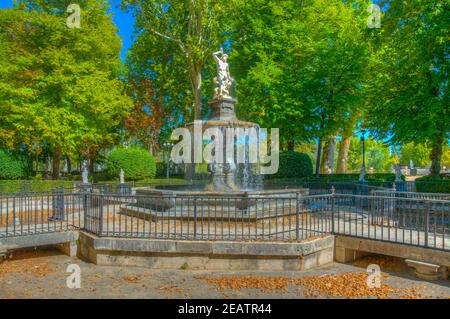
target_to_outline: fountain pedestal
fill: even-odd
[[[227,121],[225,120],[238,121],[235,113],[235,105],[237,102],[237,100],[231,97],[217,97],[209,102],[212,112],[211,117],[210,115],[210,120],[220,120]]]
[[[212,164],[208,165],[208,171],[210,175],[210,179],[208,184],[206,185],[205,190],[208,191],[235,192],[239,190],[234,181],[234,177],[235,165],[226,163],[224,164]]]
[[[238,191],[238,188],[235,183],[235,176],[236,164],[233,162],[230,163],[226,161],[226,143],[223,144],[223,153],[224,155],[221,163],[214,163],[208,165],[209,182],[206,186],[205,190],[210,191],[221,191],[223,192]],[[231,97],[225,96],[220,97],[216,97],[209,102],[212,113],[208,122],[207,120],[207,127],[210,121],[218,121],[217,125],[211,125],[221,129],[223,134],[223,130],[230,126],[238,126],[238,121],[235,112],[235,105],[237,100]],[[220,124],[223,120],[223,125]]]

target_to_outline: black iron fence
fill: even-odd
[[[9,183],[5,184],[0,183],[0,195],[43,195],[50,194],[54,191],[59,191],[63,190],[67,193],[79,193],[88,190],[94,193],[101,194],[128,195],[133,195],[134,188],[141,187],[149,187],[165,185],[193,185],[202,184],[202,181],[166,180],[168,181],[148,182],[135,182],[131,181],[123,184],[117,183],[105,183],[83,184],[79,182],[41,182],[20,183],[14,184]],[[349,180],[345,181],[307,181],[292,179],[285,180],[267,180],[265,184],[266,188],[284,189],[301,187],[310,189],[310,195],[327,194],[332,186],[336,189],[336,192],[341,193],[359,195],[367,195],[374,190],[386,190],[394,188],[399,192],[415,192],[416,189],[414,181],[391,182],[373,181],[361,182]],[[429,184],[434,186],[433,182],[427,182]]]
[[[83,218],[82,216],[86,210],[82,200],[84,195],[78,194],[64,193],[62,190],[43,195],[28,195],[24,194],[18,195],[0,195],[0,237],[10,237],[63,231],[83,228],[82,222]]]
[[[389,190],[390,189],[384,189],[382,190],[374,190],[373,189],[372,194],[376,196],[386,196],[400,198],[422,199],[435,200],[443,200],[450,201],[450,194],[444,193],[431,193],[411,192],[407,192],[397,191],[393,189]]]
[[[389,196],[364,196],[335,194],[333,212],[333,233],[343,235],[425,247],[450,251],[450,201],[444,200]]]
[[[87,229],[100,236],[143,238],[205,240],[299,240],[322,234],[331,231],[330,216],[330,205],[331,197],[327,195],[320,195],[303,197],[294,195],[290,197],[269,196],[261,197],[255,197],[211,196],[207,197],[193,196],[162,196],[158,197],[140,196],[115,196],[91,195],[93,207],[90,208],[85,224]]]
[[[450,202],[446,194],[437,194],[408,193],[389,191],[375,191],[368,195],[356,195],[337,191],[324,194],[303,196],[295,193],[269,196],[180,196],[168,195],[150,196],[111,194],[98,194],[90,192],[78,193],[66,193],[60,189],[50,194],[40,195],[0,196],[0,237],[9,237],[81,229],[99,236],[113,237],[194,240],[279,240],[283,241],[300,240],[328,234],[337,234],[432,248],[450,251]]]

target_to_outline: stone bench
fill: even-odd
[[[430,280],[447,279],[447,267],[429,263],[410,259],[406,259],[405,261],[409,267],[413,267],[415,269],[415,273],[418,278],[426,280]]]

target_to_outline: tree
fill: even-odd
[[[371,106],[367,119],[375,138],[388,138],[391,144],[401,144],[409,142],[422,143],[428,143],[431,148],[430,155],[431,164],[430,175],[434,176],[438,175],[440,170],[443,146],[448,139],[450,120],[449,114],[448,59],[449,52],[448,39],[448,21],[449,3],[444,1],[416,0],[418,1],[380,1],[387,8],[382,20],[382,31],[376,43],[376,53],[370,64],[370,71],[371,79],[367,85],[368,98]]]
[[[375,172],[379,173],[390,172],[394,163],[394,159],[392,155],[391,157],[389,146],[385,143],[376,141],[372,139],[367,139],[365,142],[365,150],[366,166],[369,171],[372,168]],[[349,157],[347,169],[352,172],[359,172],[361,167],[362,161],[362,142],[358,138],[354,137],[350,141]]]
[[[159,147],[159,137],[164,121],[163,119],[167,116],[167,112],[163,107],[161,101],[156,101],[154,98],[151,82],[147,80],[135,81],[131,79],[129,82],[129,91],[134,103],[134,108],[132,112],[125,117],[125,129],[129,137],[135,138],[143,144],[146,149],[152,153]]]
[[[181,99],[184,103],[177,105],[193,106],[194,119],[201,119],[202,113],[202,82],[205,66],[211,58],[211,54],[216,50],[223,41],[224,24],[220,22],[226,6],[217,0],[184,0],[180,1],[160,0],[123,0],[123,7],[133,12],[136,17],[136,27],[139,32],[136,41],[131,50],[131,64],[135,64],[134,71],[146,78],[154,81],[155,86],[158,90],[156,94],[177,100]],[[189,110],[185,110],[184,115],[189,115]]]
[[[17,146],[24,143],[32,151],[34,143],[50,146],[53,156],[53,178],[58,178],[60,158],[64,154],[69,155],[81,152],[92,159],[101,148],[114,143],[123,117],[131,107],[131,102],[123,91],[123,86],[118,77],[120,73],[120,39],[107,11],[107,0],[84,0],[76,2],[81,6],[81,28],[68,28],[66,10],[71,1],[31,0],[19,1],[13,9],[1,10],[0,15],[0,36],[3,40],[0,49],[2,56],[0,63],[0,114],[4,115],[0,131],[1,137],[7,144]]]
[[[323,147],[322,154],[323,154],[321,163],[320,172],[323,174],[334,174],[334,163],[337,139],[337,136],[333,136],[329,138],[328,138],[325,143]]]
[[[417,144],[413,142],[405,144],[401,146],[400,151],[401,156],[400,159],[400,164],[405,166],[410,164],[410,161],[412,161],[415,167],[427,167],[430,163],[429,156],[430,152],[430,148],[425,144]]]
[[[339,143],[339,147],[336,172],[339,174],[347,173],[348,153],[349,155],[350,143],[351,139],[354,135],[354,129],[356,128],[358,119],[361,117],[359,112],[354,111],[342,125],[340,132],[341,139]]]
[[[291,150],[296,143],[315,139],[319,140],[316,168],[316,174],[319,170],[323,140],[334,136],[343,122],[347,119],[357,105],[362,93],[361,79],[366,59],[366,46],[364,42],[366,14],[351,4],[340,1],[281,1],[258,0],[242,4],[235,19],[231,44],[232,48],[231,65],[238,80],[237,90],[240,114],[246,119],[255,121],[264,127],[280,127],[281,143]]]

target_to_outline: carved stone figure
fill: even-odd
[[[221,50],[213,53],[213,55],[217,65],[217,77],[214,78],[214,81],[217,86],[215,89],[215,98],[226,97],[230,97],[230,89],[234,80],[230,74],[228,60],[228,55]]]
[[[88,174],[87,161],[83,161],[82,164],[82,182],[83,184],[87,184],[89,183],[88,178]]]

